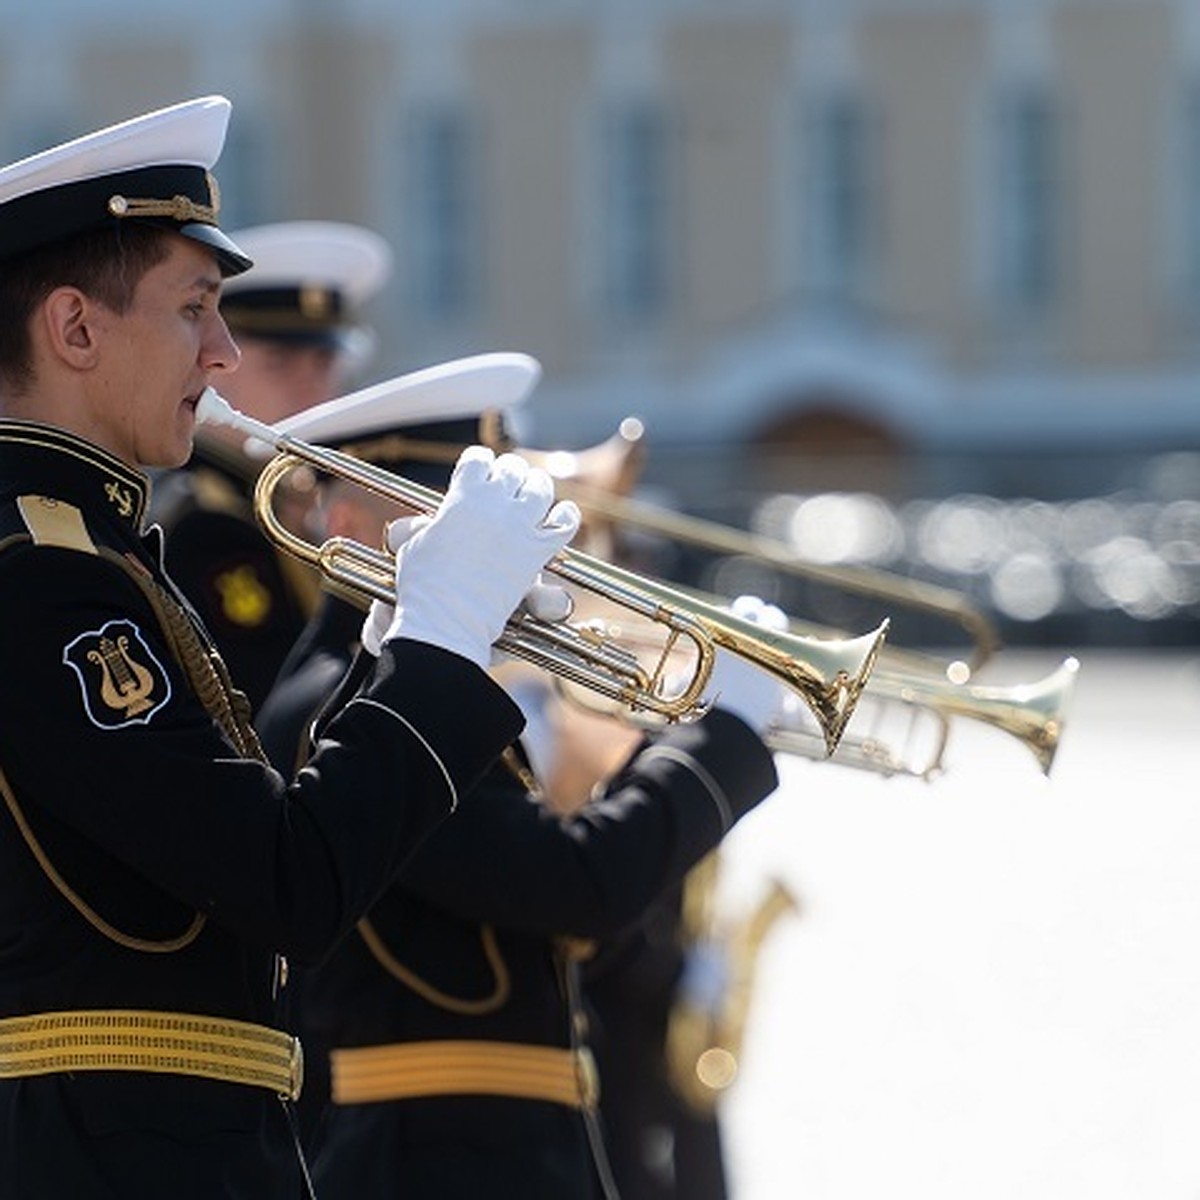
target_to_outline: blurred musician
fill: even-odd
[[[705,1082],[700,1057],[721,1054],[730,1062],[730,1047],[711,1043],[739,1041],[746,1008],[753,962],[744,960],[761,915],[773,911],[774,890],[749,920],[723,925],[718,914],[719,851],[712,852],[676,885],[664,890],[622,937],[607,940],[584,968],[584,983],[594,1020],[594,1045],[601,1078],[601,1105],[611,1170],[622,1200],[726,1200],[727,1183],[717,1103],[731,1078]],[[527,715],[525,741],[538,767],[548,803],[567,816],[587,803],[597,780],[606,778],[632,750],[639,733],[586,707],[562,702],[548,678],[519,664],[508,664],[502,678]],[[628,496],[636,485],[647,454],[642,423],[627,417],[611,438],[581,452],[526,452],[575,494]],[[622,563],[631,537],[618,524],[586,514],[573,546],[608,560]]]
[[[544,804],[535,769],[544,752],[536,706],[527,708],[529,737],[512,746],[506,761],[466,798],[440,836],[429,838],[353,935],[324,965],[300,979],[298,1017],[311,1063],[304,1128],[315,1155],[316,1187],[328,1200],[369,1195],[437,1196],[444,1200],[499,1195],[535,1200],[617,1196],[604,1151],[580,967],[602,943],[624,936],[656,897],[675,886],[740,817],[772,791],[777,781],[771,755],[757,734],[782,703],[781,686],[762,671],[720,650],[712,684],[719,702],[703,719],[637,742],[611,779],[569,816]],[[289,433],[344,448],[421,483],[445,473],[436,445],[485,440],[497,425],[454,407],[436,421],[412,394],[386,422],[369,423],[350,409],[337,429],[318,408],[289,424]],[[348,660],[363,624],[361,612],[328,595],[259,714],[262,742],[282,767],[295,762],[311,722]],[[333,481],[320,500],[325,529],[377,545],[389,515],[375,498],[354,499],[345,481]],[[487,385],[476,379],[470,393],[481,408],[489,403]]]

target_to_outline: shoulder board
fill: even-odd
[[[81,510],[75,506],[49,497],[29,494],[17,497],[16,504],[27,531],[35,544],[77,550],[85,553],[96,554],[97,548],[86,527]]]

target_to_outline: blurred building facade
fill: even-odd
[[[1130,490],[1161,505],[1200,499],[1190,452],[1200,453],[1200,5],[1194,0],[348,0],[207,0],[202,13],[168,1],[0,0],[6,12],[0,51],[0,158],[9,159],[132,113],[210,91],[230,95],[236,108],[220,170],[228,227],[284,218],[337,218],[371,225],[394,243],[400,270],[372,315],[382,338],[374,378],[480,350],[517,348],[538,356],[547,372],[525,418],[533,445],[581,447],[604,438],[631,412],[645,420],[655,476],[681,504],[745,522],[758,495],[860,491],[886,497],[909,555],[924,517],[895,507],[970,491],[1057,506],[1056,529],[1073,503]],[[929,572],[949,578],[982,570],[926,561]]]

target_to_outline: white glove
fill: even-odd
[[[788,693],[778,681],[764,670],[722,648],[718,647],[707,691],[713,705],[731,712],[743,720],[761,736],[781,713]],[[768,629],[781,632],[787,628],[787,618],[781,610],[753,596],[740,596],[731,604],[731,611]]]
[[[548,622],[565,621],[573,610],[573,601],[569,592],[561,585],[546,583],[540,572],[534,583],[521,602],[521,607],[535,617]],[[375,598],[363,623],[360,639],[362,645],[371,655],[378,657],[382,643],[388,633],[395,618],[395,606]],[[429,524],[433,518],[424,515],[396,519],[388,525],[386,540],[387,546],[394,554],[420,529]],[[498,651],[492,651],[491,666],[504,657]]]
[[[489,448],[473,445],[462,452],[446,493],[434,517],[417,518],[416,527],[397,552],[397,604],[382,641],[401,636],[435,645],[464,656],[486,670],[491,658],[491,647],[512,614],[539,582],[539,570],[572,539],[580,524],[580,509],[571,501],[554,502],[554,484],[548,473],[514,454],[495,455]]]

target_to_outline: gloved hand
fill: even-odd
[[[761,736],[781,713],[788,694],[784,686],[764,670],[718,646],[714,665],[707,690],[707,697],[714,705],[738,716]],[[754,596],[740,596],[730,605],[731,611],[768,629],[782,631],[787,628],[787,618],[781,610]]]
[[[540,572],[532,586],[523,598],[520,606],[534,616],[549,622],[565,621],[572,611],[573,603],[569,592],[563,586],[546,582]],[[378,657],[382,643],[395,619],[395,606],[377,599],[372,602],[363,624],[360,639],[362,645],[373,656]],[[387,546],[394,554],[418,531],[430,523],[433,518],[424,515],[396,519],[389,524],[386,537]],[[505,655],[493,650],[490,665],[494,665]]]
[[[397,552],[397,604],[381,642],[400,636],[436,645],[464,656],[486,670],[491,657],[491,647],[518,606],[539,581],[539,571],[576,533],[580,520],[579,508],[570,501],[554,502],[554,484],[548,473],[512,453],[497,457],[490,449],[475,445],[462,452],[438,510],[432,517],[418,518],[415,528]]]

